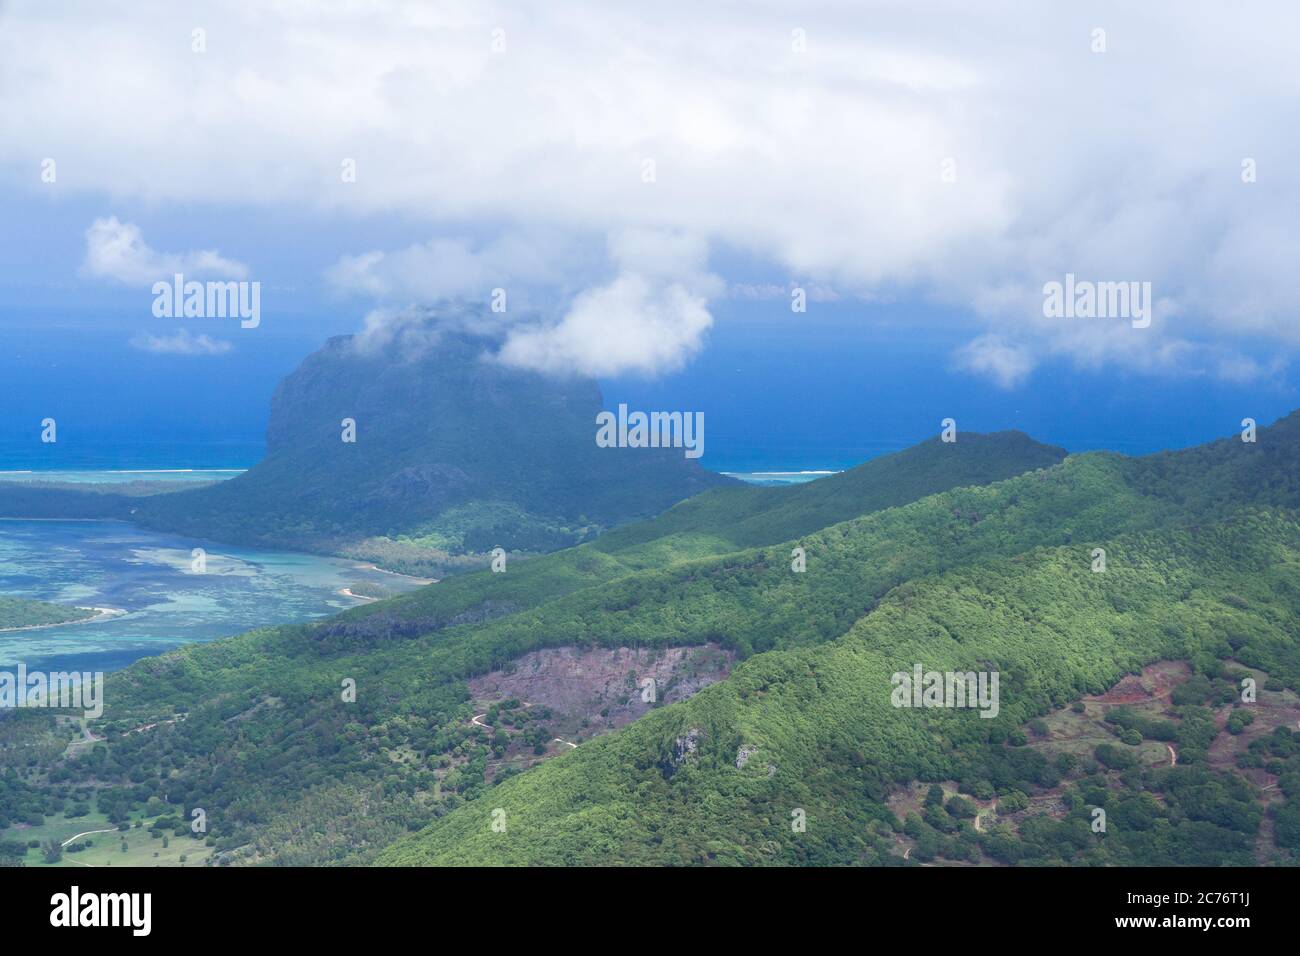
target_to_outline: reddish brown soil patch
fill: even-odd
[[[1186,680],[1192,674],[1189,665],[1181,661],[1161,661],[1150,665],[1137,675],[1127,675],[1103,694],[1085,697],[1084,701],[1108,704],[1134,704],[1165,698],[1171,694],[1175,686]]]
[[[650,708],[686,699],[704,687],[728,677],[734,655],[714,644],[653,650],[549,648],[526,654],[504,669],[470,680],[469,687],[475,700],[489,703],[511,698],[550,709],[556,717],[555,727],[573,730],[581,728],[585,735],[622,726],[644,715]],[[652,700],[646,700],[650,680],[654,681]]]
[[[1256,719],[1237,735],[1229,734],[1225,729],[1234,707],[1219,707],[1215,713],[1215,723],[1221,731],[1209,747],[1209,764],[1216,769],[1238,773],[1262,790],[1262,798],[1266,803],[1277,802],[1283,798],[1276,786],[1277,778],[1262,768],[1237,768],[1236,756],[1247,751],[1252,741],[1270,735],[1279,725],[1294,730],[1300,725],[1300,699],[1291,691],[1272,692],[1262,689],[1266,676],[1262,671],[1243,667],[1255,677],[1259,687],[1257,703],[1249,706]]]

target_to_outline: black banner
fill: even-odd
[[[1183,939],[1194,933],[1229,947],[1235,940],[1282,933],[1294,922],[1294,871],[1282,869],[1028,869],[914,867],[891,869],[614,870],[252,869],[137,869],[43,868],[0,870],[0,896],[7,938],[110,937],[125,944],[174,943],[245,931],[273,939],[336,944],[352,939],[372,939],[376,929],[406,925],[409,931],[441,924],[449,931],[486,923],[494,933],[536,933],[538,920],[567,913],[587,920],[627,919],[629,933],[644,930],[641,918],[660,918],[677,909],[694,921],[705,914],[721,935],[746,923],[774,920],[839,932],[848,926],[868,940],[877,933],[934,936],[933,944],[945,947],[971,934],[1044,932],[1043,941],[1123,937]]]

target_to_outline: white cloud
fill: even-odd
[[[418,358],[437,344],[442,333],[452,331],[499,338],[508,320],[505,316],[489,312],[478,306],[462,302],[444,302],[435,307],[409,306],[400,308],[384,307],[374,309],[365,314],[362,330],[351,338],[351,348],[363,355],[373,355],[393,347],[398,354],[408,359]]]
[[[779,285],[772,283],[735,283],[728,288],[728,294],[731,298],[757,301],[780,299],[790,300],[795,289],[802,289],[808,302],[818,302],[822,303],[839,301],[841,296],[833,289],[815,284],[806,285],[792,281],[785,285]]]
[[[1164,368],[1173,353],[1206,359],[1196,370],[1217,374],[1221,348],[1300,347],[1300,272],[1293,265],[1300,185],[1288,168],[1300,145],[1300,127],[1289,122],[1300,77],[1293,39],[1300,30],[1300,5],[1273,2],[1246,16],[1231,5],[1176,2],[1026,5],[1020,0],[937,0],[924,9],[894,2],[765,3],[744,9],[667,0],[651,8],[634,5],[391,0],[384,4],[206,4],[207,53],[190,51],[191,15],[178,6],[144,0],[88,0],[58,7],[11,5],[0,33],[0,174],[11,188],[38,191],[41,157],[59,160],[59,188],[150,203],[235,203],[425,220],[430,236],[468,222],[491,234],[486,240],[442,239],[396,251],[363,247],[332,270],[334,285],[395,302],[531,282],[556,289],[559,302],[621,301],[620,336],[639,312],[658,324],[675,311],[672,283],[707,301],[688,279],[568,260],[517,236],[553,235],[584,249],[634,228],[675,235],[771,269],[771,283],[798,280],[854,297],[906,290],[975,312],[980,328],[1017,354],[1015,368],[1056,355],[1141,369]],[[1088,279],[1150,281],[1170,310],[1141,336],[1043,322],[1036,290],[1069,270]],[[533,342],[538,356],[571,339],[572,312]],[[1106,26],[1108,52],[1090,52],[1092,28]],[[1258,182],[1241,182],[1241,161],[1256,160]],[[792,50],[793,28],[806,30],[807,52]],[[492,30],[505,30],[506,52],[492,53]],[[356,160],[356,182],[341,181],[343,160]],[[655,182],[642,181],[643,159],[655,160]],[[954,160],[955,182],[940,177],[946,159]]]
[[[628,371],[649,375],[677,368],[698,351],[712,320],[706,301],[724,290],[723,282],[707,271],[708,246],[702,239],[677,232],[642,228],[621,230],[607,238],[604,256],[595,256],[588,244],[559,237],[509,235],[484,245],[463,238],[434,240],[389,253],[374,251],[341,259],[326,275],[338,291],[365,293],[390,303],[461,299],[465,302],[437,309],[388,305],[369,312],[355,346],[366,352],[397,342],[404,354],[415,354],[429,347],[443,329],[455,328],[503,338],[498,358],[507,364],[558,374],[610,375]],[[497,287],[506,292],[507,312],[494,314],[485,307]],[[537,286],[549,287],[555,294],[547,309],[537,310]],[[572,294],[563,293],[569,283],[582,283]]]
[[[1247,384],[1258,380],[1268,374],[1276,373],[1279,369],[1278,363],[1274,363],[1271,368],[1267,368],[1251,357],[1238,354],[1227,354],[1218,360],[1215,370],[1217,375],[1227,381],[1242,384]]]
[[[698,351],[712,320],[704,299],[676,283],[660,284],[639,275],[623,274],[608,284],[581,293],[561,321],[552,326],[534,327],[512,332],[498,355],[507,364],[553,373],[575,372],[597,376],[629,371],[648,375],[675,369]]]
[[[389,252],[375,250],[343,257],[326,272],[327,281],[337,292],[348,294],[358,293],[385,300],[435,301],[441,299],[472,298],[487,301],[492,289],[500,287],[519,292],[540,286],[560,286],[581,269],[583,251],[572,237],[553,231],[528,233],[511,232],[485,243],[462,237],[442,237]]]
[[[233,347],[229,341],[214,339],[205,334],[195,335],[184,329],[178,329],[174,335],[162,336],[146,333],[139,333],[130,340],[130,345],[135,349],[156,354],[169,354],[191,356],[212,356],[225,354],[231,351]]]
[[[559,322],[534,324],[511,328],[498,357],[507,364],[553,373],[577,372],[588,375],[612,375],[624,372],[652,375],[677,369],[702,348],[704,336],[713,321],[707,306],[707,298],[720,294],[725,284],[706,270],[708,245],[698,237],[666,230],[626,229],[608,237],[608,259],[618,273],[613,280],[584,290],[577,295]]]
[[[994,335],[986,335],[977,338],[959,349],[954,357],[958,368],[991,378],[1002,389],[1011,389],[1022,383],[1033,369],[1034,363],[1025,348],[1008,345]]]
[[[124,223],[112,216],[95,220],[85,233],[86,253],[82,271],[91,276],[110,279],[128,285],[151,285],[157,281],[169,281],[178,272],[195,279],[211,277],[242,279],[249,273],[245,265],[222,257],[218,252],[210,250],[175,254],[155,251],[145,242],[140,229],[134,223]]]

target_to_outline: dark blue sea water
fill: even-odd
[[[601,381],[607,408],[624,401],[633,409],[703,411],[706,423],[704,467],[730,472],[838,470],[935,435],[944,417],[955,417],[961,430],[988,431],[1015,428],[1073,451],[1103,448],[1135,454],[1196,444],[1237,431],[1244,416],[1266,423],[1300,406],[1300,395],[1287,375],[1236,385],[1201,376],[1144,376],[1110,370],[1089,372],[1059,362],[1038,369],[1021,389],[1009,392],[951,368],[951,351],[973,333],[915,307],[818,305],[805,315],[792,315],[783,303],[722,303],[704,350],[681,370],[655,379],[627,376]],[[152,355],[129,346],[135,319],[98,322],[81,314],[15,327],[0,323],[0,470],[37,469],[247,468],[262,457],[269,404],[277,382],[331,334],[358,327],[355,315],[227,333],[234,350],[218,356]],[[40,421],[49,416],[58,421],[58,444],[40,444]]]

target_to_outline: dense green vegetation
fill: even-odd
[[[745,547],[771,545],[853,518],[914,501],[940,490],[984,484],[1054,465],[1064,458],[1063,450],[1037,443],[1018,432],[990,435],[968,434],[957,444],[944,444],[936,439],[809,484],[779,488],[731,486],[690,498],[654,519],[613,529],[587,545],[509,566],[507,576],[471,575],[343,616],[336,630],[404,635],[517,611],[638,572],[659,570],[684,561],[731,553]]]
[[[117,483],[87,483],[26,479],[0,481],[0,516],[20,518],[85,519],[104,519],[131,520],[142,498],[209,487],[212,483],[159,480],[145,480]]]
[[[88,777],[133,784],[128,792],[106,787],[103,806],[121,813],[153,795],[192,801],[224,819],[224,847],[238,846],[258,834],[258,852],[305,861],[343,858],[370,840],[389,840],[481,791],[487,750],[465,726],[465,689],[456,676],[483,669],[515,652],[477,635],[503,614],[586,594],[579,606],[602,593],[607,582],[671,560],[732,549],[724,534],[681,533],[679,517],[670,512],[631,541],[619,543],[616,532],[589,545],[510,566],[507,574],[468,574],[390,601],[355,609],[323,625],[278,628],[154,659],[109,678],[107,743],[63,762],[54,756],[60,748],[24,751],[25,769],[34,779],[47,773],[55,785]],[[861,466],[816,498],[824,503],[835,499],[836,516],[853,514],[860,500],[892,504],[927,492],[944,481],[990,479],[1060,458],[1060,453],[1012,435],[972,439],[953,448],[936,442]],[[449,753],[458,766],[438,802],[426,799],[435,778],[429,759],[446,760]],[[346,675],[358,680],[358,702],[341,710],[333,690]],[[187,718],[142,734],[123,733],[180,712]],[[304,821],[337,820],[305,845]],[[786,497],[808,493],[800,488],[763,496],[778,515]],[[550,643],[562,642],[568,624],[558,616]],[[394,762],[392,754],[420,753],[422,761]],[[275,818],[293,831],[292,838],[278,839]],[[365,805],[365,815],[344,812],[352,805]],[[761,509],[751,508],[751,527],[756,529]],[[774,526],[765,536],[775,541],[784,531]],[[35,727],[45,715],[21,715]],[[386,780],[379,800],[374,787]],[[227,759],[242,753],[235,767]]]
[[[394,596],[394,591],[379,584],[368,582],[354,582],[346,588],[353,596],[377,600]]]
[[[580,547],[510,565],[507,574],[473,573],[315,625],[271,629],[142,661],[109,679],[105,743],[61,757],[49,714],[23,714],[0,738],[44,745],[0,749],[0,759],[18,771],[15,793],[57,794],[95,780],[100,811],[128,815],[151,797],[208,811],[215,849],[227,860],[298,862],[900,863],[899,840],[912,841],[913,857],[1037,863],[1242,862],[1252,851],[1261,816],[1250,785],[1208,762],[1207,716],[1223,708],[1231,660],[1265,671],[1278,688],[1300,686],[1298,623],[1300,417],[1261,431],[1258,446],[1232,442],[1141,460],[1099,453],[1066,458],[1011,434],[947,447],[935,442],[822,488],[745,489],[749,505],[715,492]],[[472,727],[465,680],[545,646],[660,646],[717,642],[745,659],[727,680],[515,776],[487,773],[511,741],[535,747],[544,726],[524,720]],[[1113,714],[1114,742],[1071,764],[1033,744],[1043,718],[1154,660],[1188,659],[1196,670],[1170,719]],[[928,669],[999,672],[1002,704],[995,720],[967,710],[898,709],[890,705],[890,675],[920,662]],[[997,798],[1013,807],[1057,791],[1068,812],[976,832],[966,803]],[[900,815],[888,802],[913,781],[950,781],[965,795]],[[1167,772],[1129,763],[1130,740],[1170,734],[1183,755]],[[1290,800],[1269,813],[1281,848],[1294,823]],[[965,446],[999,468],[992,475],[957,466]],[[1088,827],[1096,808],[1110,815],[1104,835]],[[807,572],[791,571],[793,548],[806,550]],[[1107,549],[1107,571],[1092,571],[1093,548]],[[355,703],[339,690],[355,680]],[[790,828],[800,810],[807,828]]]
[[[583,863],[613,856],[629,862],[886,862],[879,838],[893,831],[883,800],[890,787],[915,779],[959,781],[970,792],[982,796],[1056,786],[1060,775],[1037,753],[1012,747],[1010,729],[1085,692],[1097,692],[1151,659],[1188,656],[1214,670],[1232,651],[1224,633],[1248,634],[1251,651],[1294,682],[1300,678],[1300,658],[1291,635],[1299,621],[1263,599],[1258,610],[1239,611],[1223,603],[1225,585],[1265,597],[1275,589],[1300,594],[1300,525],[1261,513],[1242,526],[1116,540],[1118,559],[1105,575],[1093,574],[1079,548],[1042,549],[900,586],[837,642],[757,656],[735,670],[729,680],[511,781],[380,857],[388,863]],[[988,721],[969,711],[895,709],[889,704],[890,675],[916,662],[937,670],[995,670],[1001,673],[1001,715]],[[504,834],[492,831],[490,813],[500,806],[511,823]],[[807,832],[792,834],[788,820],[795,809],[806,811]],[[698,749],[682,760],[680,743],[695,728],[699,733]],[[734,767],[740,745],[757,750],[743,771]],[[1239,850],[1250,841],[1227,841]]]
[[[1067,455],[1063,449],[1038,443],[1022,433],[1013,431],[992,434],[964,433],[958,442],[944,443],[937,437],[899,453],[886,455],[849,470],[809,483],[783,487],[729,487],[706,492],[679,504],[656,519],[616,529],[597,542],[596,549],[621,555],[639,547],[644,557],[641,567],[652,567],[651,562],[680,557],[687,542],[695,543],[692,554],[716,553],[784,542],[861,515],[904,504],[952,488],[986,484],[1057,464]],[[670,538],[672,551],[666,554],[645,546]]]
[[[88,619],[96,614],[94,610],[32,600],[0,596],[0,630],[6,629],[59,624]]]

